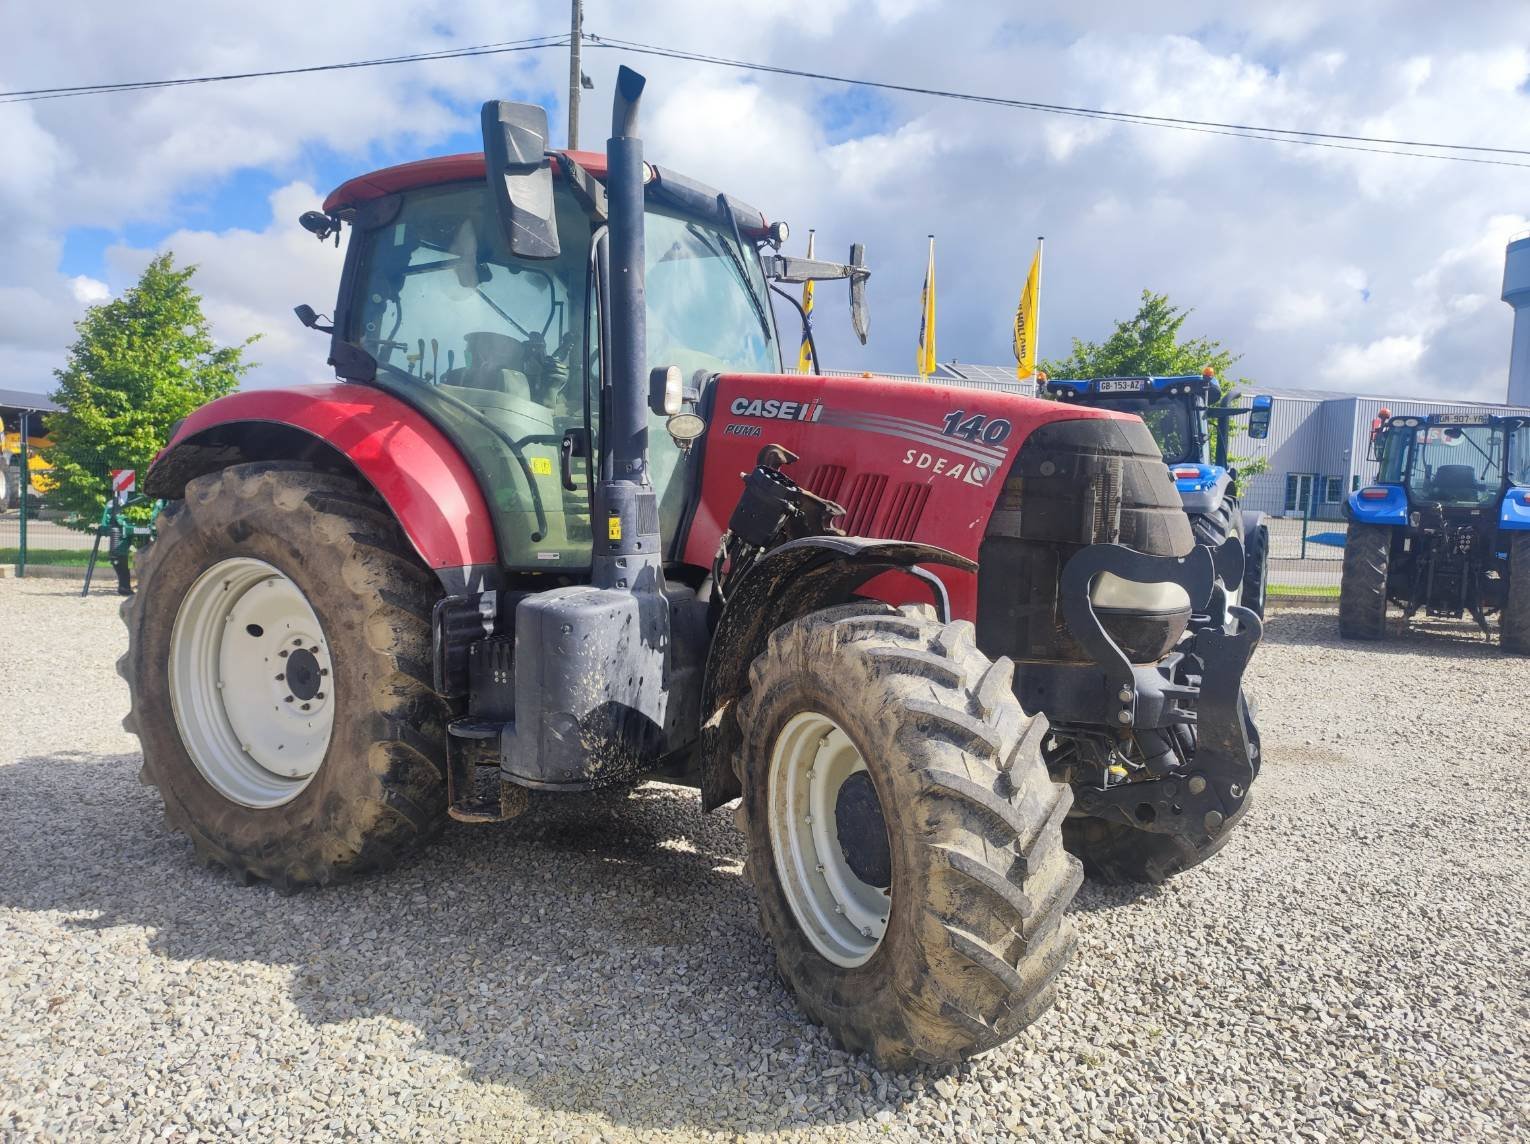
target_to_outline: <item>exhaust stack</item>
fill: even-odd
[[[604,431],[609,465],[597,487],[593,579],[597,587],[633,588],[640,567],[660,564],[657,502],[648,471],[648,441],[644,235],[644,163],[642,142],[637,132],[638,111],[645,78],[625,65],[619,69],[613,105],[612,137],[607,141],[608,257],[610,408]]]

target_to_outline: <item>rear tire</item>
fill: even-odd
[[[1264,617],[1268,584],[1268,562],[1269,536],[1267,527],[1260,525],[1246,538],[1245,553],[1245,568],[1240,601],[1240,605],[1249,609],[1262,619]]]
[[[1345,639],[1380,640],[1386,636],[1387,601],[1386,593],[1392,533],[1389,526],[1351,524],[1347,534],[1342,575],[1339,611],[1340,636]]]
[[[1509,549],[1509,585],[1500,620],[1502,648],[1507,652],[1530,656],[1530,534],[1521,533],[1511,538]]]
[[[1072,791],[1051,782],[1040,752],[1047,721],[1025,716],[1013,694],[1011,661],[990,662],[977,648],[970,622],[938,623],[929,609],[856,603],[811,614],[778,628],[750,669],[750,689],[738,708],[744,743],[738,764],[744,794],[739,811],[765,932],[775,946],[779,971],[809,1017],[825,1026],[846,1047],[888,1067],[949,1066],[1012,1038],[1053,1003],[1055,980],[1076,944],[1065,911],[1081,880],[1081,869],[1063,847],[1061,829]],[[850,916],[866,903],[859,872],[844,909],[812,915],[811,903],[822,882],[834,895],[834,846],[858,870],[842,816],[849,781],[839,787],[831,846],[816,851],[818,867],[772,837],[795,837],[796,808],[820,804],[776,801],[802,720],[826,720],[849,740],[871,782],[884,830],[888,895],[881,923],[871,916],[863,943],[837,933],[836,915]],[[843,742],[826,729],[808,766],[827,768],[825,744]],[[811,936],[802,915],[825,919]]]
[[[223,865],[248,882],[262,878],[285,888],[331,883],[390,864],[441,829],[446,817],[443,705],[430,685],[430,615],[440,589],[433,575],[416,559],[393,518],[365,485],[293,464],[245,464],[195,479],[160,517],[157,541],[144,552],[139,592],[122,605],[130,647],[117,665],[133,696],[124,728],[140,737],[144,758],[142,781],[160,791],[169,825],[190,837],[202,859]],[[275,728],[289,710],[275,694],[271,715],[247,696],[279,679],[259,657],[280,653],[259,642],[249,658],[230,638],[264,641],[271,635],[231,610],[264,589],[295,594],[323,630],[311,639],[320,657],[302,669],[312,678],[297,686],[296,655],[269,663],[292,674],[283,685],[333,719],[308,775],[283,792],[280,776],[260,762],[289,744]],[[224,591],[234,591],[224,636],[201,612],[225,570]],[[232,673],[240,685],[231,699],[223,699],[223,675]],[[194,681],[210,669],[219,676],[217,692]]]

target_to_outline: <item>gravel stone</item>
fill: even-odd
[[[188,841],[165,830],[156,794],[139,786],[136,741],[118,727],[128,699],[112,665],[126,643],[113,596],[79,597],[59,582],[0,580],[0,628],[10,639],[0,686],[0,1139],[170,1141],[227,1139],[728,1140],[766,1131],[792,1139],[962,1140],[1059,1139],[1524,1139],[1530,1131],[1530,862],[1526,862],[1526,663],[1485,647],[1461,624],[1378,645],[1340,644],[1333,613],[1278,613],[1249,674],[1267,750],[1257,805],[1223,854],[1158,890],[1084,887],[1075,906],[1081,946],[1052,1011],[1018,1039],[946,1077],[884,1074],[840,1050],[801,1017],[776,976],[741,869],[743,849],[729,813],[701,816],[693,792],[653,783],[621,797],[534,796],[526,817],[497,827],[451,826],[440,842],[407,867],[347,886],[287,896],[196,865]]]

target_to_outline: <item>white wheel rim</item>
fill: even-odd
[[[892,902],[891,892],[864,882],[855,874],[841,847],[836,810],[840,790],[850,775],[867,770],[863,757],[843,729],[825,715],[810,711],[797,714],[779,732],[772,751],[767,788],[767,815],[775,867],[789,905],[800,927],[816,950],[834,964],[851,969],[870,960],[885,935]]]
[[[168,668],[172,707],[183,744],[198,771],[225,798],[251,808],[272,808],[291,801],[306,788],[323,763],[334,727],[333,664],[323,630],[307,598],[289,577],[265,561],[242,557],[222,561],[205,570],[180,604],[173,628]]]

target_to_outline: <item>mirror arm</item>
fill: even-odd
[[[815,374],[821,372],[821,366],[810,321],[800,301],[773,283],[768,288],[773,292],[786,299],[796,310],[801,320],[803,333],[808,344],[812,363]]]

